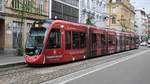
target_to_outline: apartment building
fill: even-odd
[[[17,47],[17,39],[19,32],[22,32],[23,34],[23,38],[22,43],[25,44],[25,41],[27,33],[32,24],[34,20],[43,19],[49,18],[48,17],[48,0],[0,0],[0,40],[0,49],[1,53],[8,53],[12,51],[12,52],[16,52],[15,51]],[[23,18],[23,21],[21,21],[21,18]]]
[[[142,41],[146,40],[147,35],[146,32],[148,29],[148,19],[147,15],[145,11],[141,9],[136,9],[135,12],[136,13],[135,18],[136,31],[140,37],[141,42]]]
[[[107,21],[107,25],[110,29],[111,28],[121,31],[132,31],[136,30],[134,28],[135,22],[134,24],[135,14],[134,7],[130,2],[130,0],[107,0],[107,13],[109,16],[109,20]]]

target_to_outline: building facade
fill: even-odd
[[[147,21],[148,23],[148,18],[146,12],[144,10],[138,9],[139,10],[135,10],[136,16],[135,14],[135,18],[136,32],[139,34],[140,38],[141,42],[142,41],[146,40],[147,34],[146,36],[146,32],[148,28],[148,24]]]
[[[148,23],[147,21],[148,27],[146,32],[147,36],[147,40],[150,40],[150,14],[148,14]]]
[[[107,0],[107,12],[109,16],[108,19],[109,17],[108,23],[107,21],[107,25],[109,28],[113,28],[120,31],[135,31],[134,26],[135,23],[134,22],[135,14],[134,7],[131,5],[130,0]]]
[[[78,19],[79,19],[78,15],[79,13],[79,9],[78,4],[79,6],[79,0],[48,0],[50,1],[49,4],[49,12],[50,10],[49,14],[49,18],[58,19],[63,19],[64,20],[78,23]]]
[[[91,18],[92,22],[92,24],[93,24],[100,27],[106,27],[106,19],[107,15],[106,12],[107,14],[106,9],[106,4],[107,0],[79,0],[79,23],[81,23],[85,24],[88,18]]]
[[[0,49],[1,53],[15,52],[17,47],[17,40],[19,32],[22,32],[23,38],[22,43],[25,44],[25,41],[27,33],[33,22],[35,20],[48,18],[48,0],[0,0],[0,10],[2,9],[4,11],[0,11],[0,39]],[[21,19],[22,18],[24,19]]]
[[[4,29],[5,31],[4,24],[4,18],[5,20],[4,15],[4,0],[0,0],[0,40],[1,38],[0,43],[0,51],[4,46],[4,39],[2,38],[6,37],[3,35],[5,34]]]

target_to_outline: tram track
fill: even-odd
[[[6,75],[14,73],[16,73],[29,70],[33,68],[27,67],[27,65],[25,64],[21,64],[23,65],[16,66],[18,65],[9,67],[1,68],[0,71],[0,76]]]

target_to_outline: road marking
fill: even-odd
[[[57,78],[53,80],[51,80],[40,84],[64,84],[71,81],[82,77],[93,73],[104,69],[110,67],[114,65],[128,60],[136,57],[148,52],[150,52],[150,50],[146,50],[132,55],[128,55],[130,56],[120,58],[113,61],[107,62],[108,63],[103,63],[103,64],[92,67],[90,67],[90,68],[75,72],[76,73],[72,73],[68,75]]]

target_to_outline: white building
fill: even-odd
[[[97,26],[102,27],[106,27],[106,1],[108,0],[79,0],[79,23],[81,23],[85,24],[86,23],[86,19],[90,16],[92,19],[92,23]]]
[[[141,41],[147,39],[145,38],[146,36],[146,30],[148,27],[147,21],[148,21],[147,15],[144,10],[142,10],[138,9],[140,10],[135,10],[136,15],[135,16],[135,23],[136,29],[135,29],[138,34],[139,34],[140,38]]]

